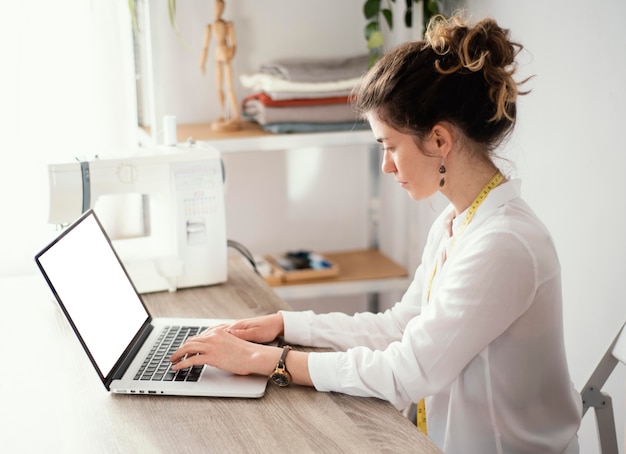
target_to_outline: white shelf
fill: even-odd
[[[363,281],[329,283],[301,283],[296,285],[273,287],[274,291],[283,299],[293,299],[314,298],[350,295],[366,293],[376,293],[388,291],[402,291],[406,290],[410,283],[410,279],[406,278],[386,278]]]
[[[248,137],[237,139],[220,139],[198,140],[201,142],[205,142],[217,148],[222,152],[236,152],[265,151],[298,149],[312,147],[329,147],[359,145],[372,145],[376,144],[371,131],[356,131],[354,132],[346,131],[344,132],[304,133],[292,134]]]
[[[196,142],[209,144],[226,153],[268,151],[297,149],[313,147],[340,147],[358,145],[377,146],[372,131],[368,130],[323,132],[280,134],[274,134],[263,131],[258,125],[246,122],[242,130],[233,132],[213,132],[208,123],[188,124],[181,124],[177,126],[177,138],[179,143],[185,143],[191,138]],[[149,138],[150,130],[144,127],[141,131],[143,139]]]
[[[268,280],[278,295],[285,299],[293,299],[382,292],[387,291],[405,290],[410,282],[407,270],[387,257],[376,249],[366,249],[337,252],[322,252],[321,254],[337,266],[339,271],[337,275],[298,281],[284,282],[276,281],[276,275]]]

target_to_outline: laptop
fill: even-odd
[[[146,395],[167,395],[257,398],[264,395],[267,384],[267,376],[238,376],[206,365],[175,372],[170,370],[169,357],[187,337],[201,332],[208,327],[232,321],[221,319],[187,318],[152,318],[113,247],[110,239],[93,210],[88,210],[34,257],[36,263],[106,389],[114,393]],[[161,360],[150,358],[155,355],[163,356]]]

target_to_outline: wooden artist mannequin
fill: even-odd
[[[205,38],[200,63],[202,74],[205,74],[206,61],[210,44],[213,36],[215,37],[215,48],[216,78],[218,94],[222,115],[216,121],[211,124],[211,128],[216,131],[234,131],[241,128],[241,119],[237,102],[233,86],[233,75],[231,63],[236,51],[236,43],[233,23],[222,19],[225,6],[224,0],[215,0],[215,21],[206,27]],[[231,115],[229,119],[225,112],[224,77],[227,85],[227,92],[231,110]]]

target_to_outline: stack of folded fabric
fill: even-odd
[[[350,94],[368,68],[369,56],[363,55],[354,57],[327,59],[287,59],[272,62],[262,65],[259,72],[251,75],[242,75],[240,79],[243,86],[254,93],[243,99],[242,113],[246,118],[256,122],[266,131],[278,133],[330,131],[365,129],[369,126],[357,118],[349,102]]]

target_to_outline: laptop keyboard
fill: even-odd
[[[204,365],[195,366],[177,371],[171,370],[172,363],[168,360],[174,352],[181,346],[188,337],[196,335],[208,328],[206,327],[178,326],[165,326],[134,378],[135,380],[150,381],[198,381]]]

